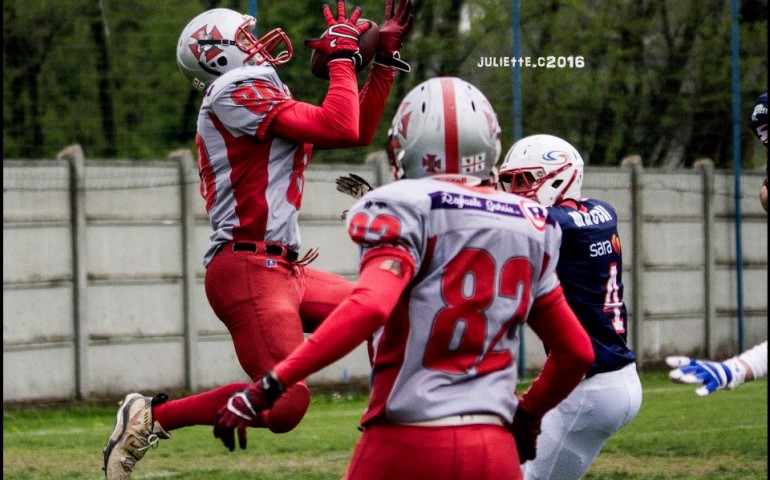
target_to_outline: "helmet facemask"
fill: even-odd
[[[559,190],[563,183],[563,179],[554,179],[562,172],[572,167],[572,163],[561,166],[557,169],[547,173],[544,167],[520,168],[508,169],[498,174],[499,180],[502,187],[505,191],[536,200],[538,199],[538,192],[547,182],[551,181],[550,187],[554,189]]]
[[[255,56],[257,64],[267,62],[274,66],[279,66],[288,62],[293,54],[293,48],[287,35],[279,28],[272,30],[258,40],[251,32],[255,29],[256,20],[253,16],[243,15],[244,22],[236,30],[235,39],[206,39],[198,40],[198,45],[221,45],[225,47],[234,46],[246,54],[242,64],[248,64]],[[282,44],[285,48],[277,55],[273,57],[273,52],[278,49]]]
[[[293,52],[293,48],[289,38],[282,29],[276,28],[267,33],[258,40],[255,46],[255,53],[262,57],[263,61],[265,61],[276,67],[286,64],[292,58]],[[276,51],[282,46],[284,47],[276,56],[272,53]]]

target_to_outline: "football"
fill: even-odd
[[[357,69],[357,73],[364,69],[371,61],[376,53],[379,36],[379,29],[377,24],[366,19],[360,18],[355,22],[359,25],[366,22],[371,22],[371,27],[360,36],[359,41],[359,50],[362,58],[362,62]],[[312,75],[325,80],[329,80],[329,71],[326,56],[314,49],[312,52],[310,62]]]

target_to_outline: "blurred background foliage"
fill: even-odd
[[[578,147],[588,164],[617,165],[627,155],[639,154],[647,167],[689,167],[697,158],[710,157],[719,169],[732,166],[731,33],[731,0],[520,0],[521,56],[583,56],[584,68],[521,68],[523,134],[550,133],[564,137]],[[190,19],[208,8],[223,7],[249,13],[250,0],[176,2],[168,0],[5,0],[3,7],[3,158],[53,158],[64,146],[80,142],[88,158],[161,159],[177,148],[194,148],[195,125],[200,98],[178,70],[174,56],[179,33]],[[502,127],[504,152],[514,140],[512,68],[478,67],[482,57],[511,57],[512,49],[511,3],[494,0],[414,0],[416,25],[402,55],[413,67],[412,74],[399,73],[374,143],[367,148],[315,152],[314,162],[361,162],[368,152],[384,147],[388,125],[401,98],[414,86],[427,78],[445,75],[460,76],[481,88],[495,107]],[[288,33],[295,47],[294,59],[278,72],[297,100],[321,104],[329,84],[310,75],[309,50],[302,44],[305,38],[316,36],[324,30],[320,0],[258,0],[258,35],[280,26]],[[766,152],[752,135],[747,122],[757,96],[767,90],[767,0],[740,0],[741,139],[743,168],[765,168]],[[385,0],[359,0],[364,16],[382,25]],[[362,87],[367,69],[359,76]]]

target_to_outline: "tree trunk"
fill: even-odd
[[[108,38],[108,26],[106,20],[106,14],[102,0],[96,0],[96,6],[90,27],[92,36],[96,51],[97,88],[103,134],[106,144],[101,153],[108,157],[115,157],[117,150],[117,141],[116,124],[114,116],[112,85],[110,68]]]

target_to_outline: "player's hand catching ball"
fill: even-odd
[[[271,408],[283,390],[279,382],[268,372],[263,377],[261,381],[235,393],[228,400],[227,404],[218,411],[213,431],[215,438],[220,438],[223,444],[232,452],[235,448],[235,430],[237,429],[240,449],[245,449],[247,444],[246,429],[251,421],[262,411]]]
[[[345,17],[345,1],[337,1],[337,18],[335,19],[328,4],[324,4],[322,11],[328,27],[326,31],[319,37],[305,40],[305,45],[317,51],[326,58],[328,63],[341,60],[351,60],[355,68],[363,62],[359,53],[359,39],[362,33],[366,32],[371,26],[370,22],[356,24],[362,10],[357,6],[348,20]]]
[[[411,0],[399,0],[398,8],[394,11],[393,4],[395,0],[387,0],[385,15],[386,20],[384,25],[380,30],[378,48],[375,57],[375,62],[383,65],[392,67],[405,72],[409,72],[411,68],[409,64],[400,59],[400,54],[403,44],[413,25],[414,20],[412,12],[412,5]]]

